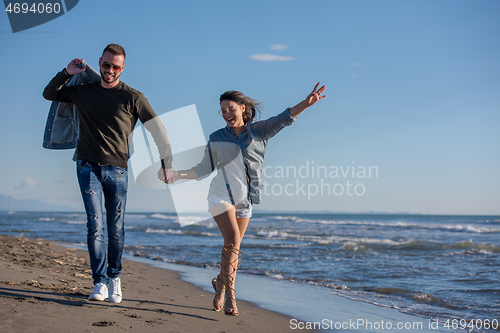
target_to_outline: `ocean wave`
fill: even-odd
[[[363,288],[360,290],[343,290],[335,292],[330,292],[331,294],[338,295],[351,299],[365,302],[381,306],[397,308],[401,309],[402,304],[401,300],[404,299],[422,304],[455,310],[463,310],[467,308],[465,307],[453,304],[448,300],[432,295],[428,293],[416,292],[415,291],[403,288],[389,287],[380,287],[376,288]],[[414,308],[411,312],[415,312]]]
[[[500,253],[500,247],[495,245],[483,243],[479,244],[474,243],[472,240],[468,241],[461,241],[454,244],[447,244],[434,241],[422,240],[406,240],[396,241],[389,239],[354,238],[352,239],[345,239],[341,249],[355,251],[363,250],[367,246],[385,247],[416,251],[422,250],[423,251],[443,251],[451,249],[460,250],[464,250],[469,253],[496,254]],[[462,254],[465,252],[461,251],[454,254]]]
[[[169,229],[166,230],[162,229],[158,229],[148,228],[144,231],[147,233],[164,234],[184,234],[185,232],[181,230],[177,230]]]
[[[85,224],[88,222],[84,221],[66,221],[67,224]]]
[[[212,225],[213,221],[213,220],[207,218],[202,216],[182,216],[183,223],[191,225],[194,224],[205,221],[210,225]],[[175,215],[168,215],[162,214],[156,213],[158,214],[153,214],[149,216],[150,218],[162,220],[166,220],[170,221],[174,223],[180,223],[180,219]]]
[[[417,302],[429,305],[434,305],[445,308],[450,309],[457,310],[461,310],[465,308],[453,304],[449,301],[433,295],[426,293],[418,292],[416,293],[409,291],[408,292],[398,293],[393,294],[404,297]]]
[[[363,221],[341,220],[310,219],[299,218],[281,217],[281,219],[287,219],[299,223],[315,223],[327,225],[344,225],[385,227],[413,228],[417,229],[428,230],[456,231],[457,232],[484,233],[500,233],[500,228],[493,228],[468,224],[446,225],[434,225],[399,221],[397,222],[385,222]],[[483,222],[487,223],[488,222],[492,222],[488,220]],[[500,220],[492,220],[496,222]]]
[[[307,235],[291,233],[279,230],[260,230],[254,235],[247,235],[246,238],[262,238],[272,240],[294,240],[319,244],[322,245],[330,245],[336,243],[340,243],[344,246],[349,247],[369,244],[367,245],[409,246],[414,244],[419,241],[409,240],[403,240],[383,239],[371,238],[347,237],[331,235],[327,236]]]
[[[290,236],[287,232],[281,231],[272,230],[270,231],[262,230],[257,232],[257,235],[261,237],[269,239],[276,238],[281,239],[285,239]]]
[[[431,304],[440,304],[444,303],[444,301],[440,299],[429,294],[422,293],[412,294],[411,297],[412,299],[418,302],[421,302]]]
[[[206,218],[207,217],[195,216],[182,216],[183,224],[187,224],[190,225],[199,223],[204,221],[208,221],[209,225],[211,222],[211,220]],[[177,217],[174,221],[177,223],[180,223],[180,221]]]
[[[56,219],[52,218],[48,218],[42,217],[38,219],[40,220],[38,221],[53,221]]]
[[[307,246],[317,245],[326,246],[334,244],[339,244],[342,251],[351,251],[353,252],[366,251],[370,249],[384,250],[399,249],[409,251],[445,251],[450,249],[463,250],[470,253],[495,254],[500,253],[500,247],[495,245],[483,243],[477,244],[471,240],[448,244],[436,241],[430,240],[398,239],[359,237],[348,237],[331,235],[327,236],[309,235],[297,234],[280,230],[270,230],[266,229],[257,231],[256,235],[247,235],[246,238],[263,239],[274,241],[296,241],[309,243]],[[455,254],[463,254],[462,250]]]
[[[140,229],[140,227],[136,225],[131,225],[133,226],[124,226],[124,229],[128,230],[139,229]]]
[[[297,248],[302,247],[301,245],[287,244],[271,244],[270,247],[273,248],[293,248],[293,249]]]
[[[124,250],[130,251],[137,250],[144,250],[149,249],[152,247],[147,245],[146,245],[138,243],[138,244],[124,246]]]
[[[357,221],[347,221],[315,219],[308,219],[298,218],[294,220],[299,223],[315,223],[329,225],[352,225],[361,226],[359,225],[365,226],[396,227],[420,227],[420,225],[413,223],[397,221],[399,222],[377,222],[365,221],[361,222]]]
[[[222,235],[220,234],[213,233],[207,232],[202,232],[201,235],[208,237],[218,237]]]
[[[164,234],[177,235],[194,236],[215,237],[221,237],[220,233],[213,233],[205,231],[198,231],[190,229],[183,228],[181,229],[171,229],[173,228],[165,229],[158,229],[149,227],[144,230],[145,233],[154,234]]]
[[[282,216],[279,215],[275,216],[269,217],[276,220],[285,220],[296,221],[300,220],[300,218],[295,216]]]
[[[131,218],[131,217],[136,218],[147,218],[151,216],[147,214],[128,213],[128,217]]]
[[[367,291],[385,295],[409,295],[413,293],[413,291],[407,289],[391,287],[382,287],[378,288],[366,288],[363,290]]]
[[[500,219],[490,219],[492,220],[486,219],[488,220],[479,220],[476,222],[483,223],[500,223]]]
[[[280,274],[277,274],[267,271],[266,270],[265,275],[278,280],[283,280],[284,278],[284,276]]]
[[[158,214],[154,214],[150,215],[150,218],[157,219],[167,220],[171,220],[172,218],[172,217],[167,215],[156,213]]]
[[[462,241],[452,245],[445,245],[444,248],[458,249],[470,251],[477,251],[484,254],[495,254],[500,253],[500,247],[498,246],[484,243],[478,244],[475,243],[471,240],[467,241]]]
[[[474,233],[500,233],[500,228],[491,228],[481,227],[469,225],[444,225],[446,226],[431,228],[434,230],[439,229],[443,229],[462,232],[463,231]]]
[[[358,243],[348,241],[344,243],[341,248],[344,250],[356,252],[360,251],[365,249],[365,247]]]

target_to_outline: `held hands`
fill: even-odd
[[[171,184],[172,183],[173,183],[180,179],[181,177],[179,172],[177,171],[173,171],[173,176]]]
[[[175,181],[180,178],[176,178],[175,174],[179,175],[178,174],[178,172],[174,171],[170,168],[171,169],[163,169],[161,166],[158,172],[158,179],[164,182],[164,183],[171,184],[175,182]]]
[[[321,88],[317,89],[320,84],[320,82],[318,82],[315,86],[312,92],[308,95],[304,101],[306,102],[307,107],[309,107],[313,105],[320,100],[326,97],[328,95],[319,96],[325,91],[326,87],[324,84]]]
[[[76,58],[71,61],[66,68],[67,73],[71,75],[79,74],[80,73],[84,71],[85,71],[86,67],[84,64],[82,68],[77,67],[85,62],[83,61],[85,60],[78,58]]]

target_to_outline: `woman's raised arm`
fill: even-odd
[[[295,117],[302,113],[305,109],[313,105],[320,100],[326,97],[326,95],[320,96],[324,91],[325,91],[326,87],[324,84],[321,88],[317,89],[320,84],[320,82],[318,82],[311,93],[302,101],[290,109],[290,116]]]

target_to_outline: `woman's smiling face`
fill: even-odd
[[[241,105],[233,101],[229,100],[225,100],[220,103],[222,117],[223,117],[229,127],[237,127],[244,126],[243,113],[245,109],[245,105]]]

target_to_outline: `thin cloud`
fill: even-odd
[[[285,45],[281,44],[274,44],[276,45],[272,45],[271,48],[273,50],[284,50],[289,48]]]
[[[20,183],[16,185],[15,184],[15,188],[19,189],[36,187],[37,185],[37,181],[29,177],[25,179]]]
[[[353,63],[354,66],[360,67],[363,65],[358,63]]]
[[[253,60],[266,62],[275,61],[291,61],[296,59],[293,57],[289,57],[276,55],[270,54],[256,54],[249,57],[249,58]]]

